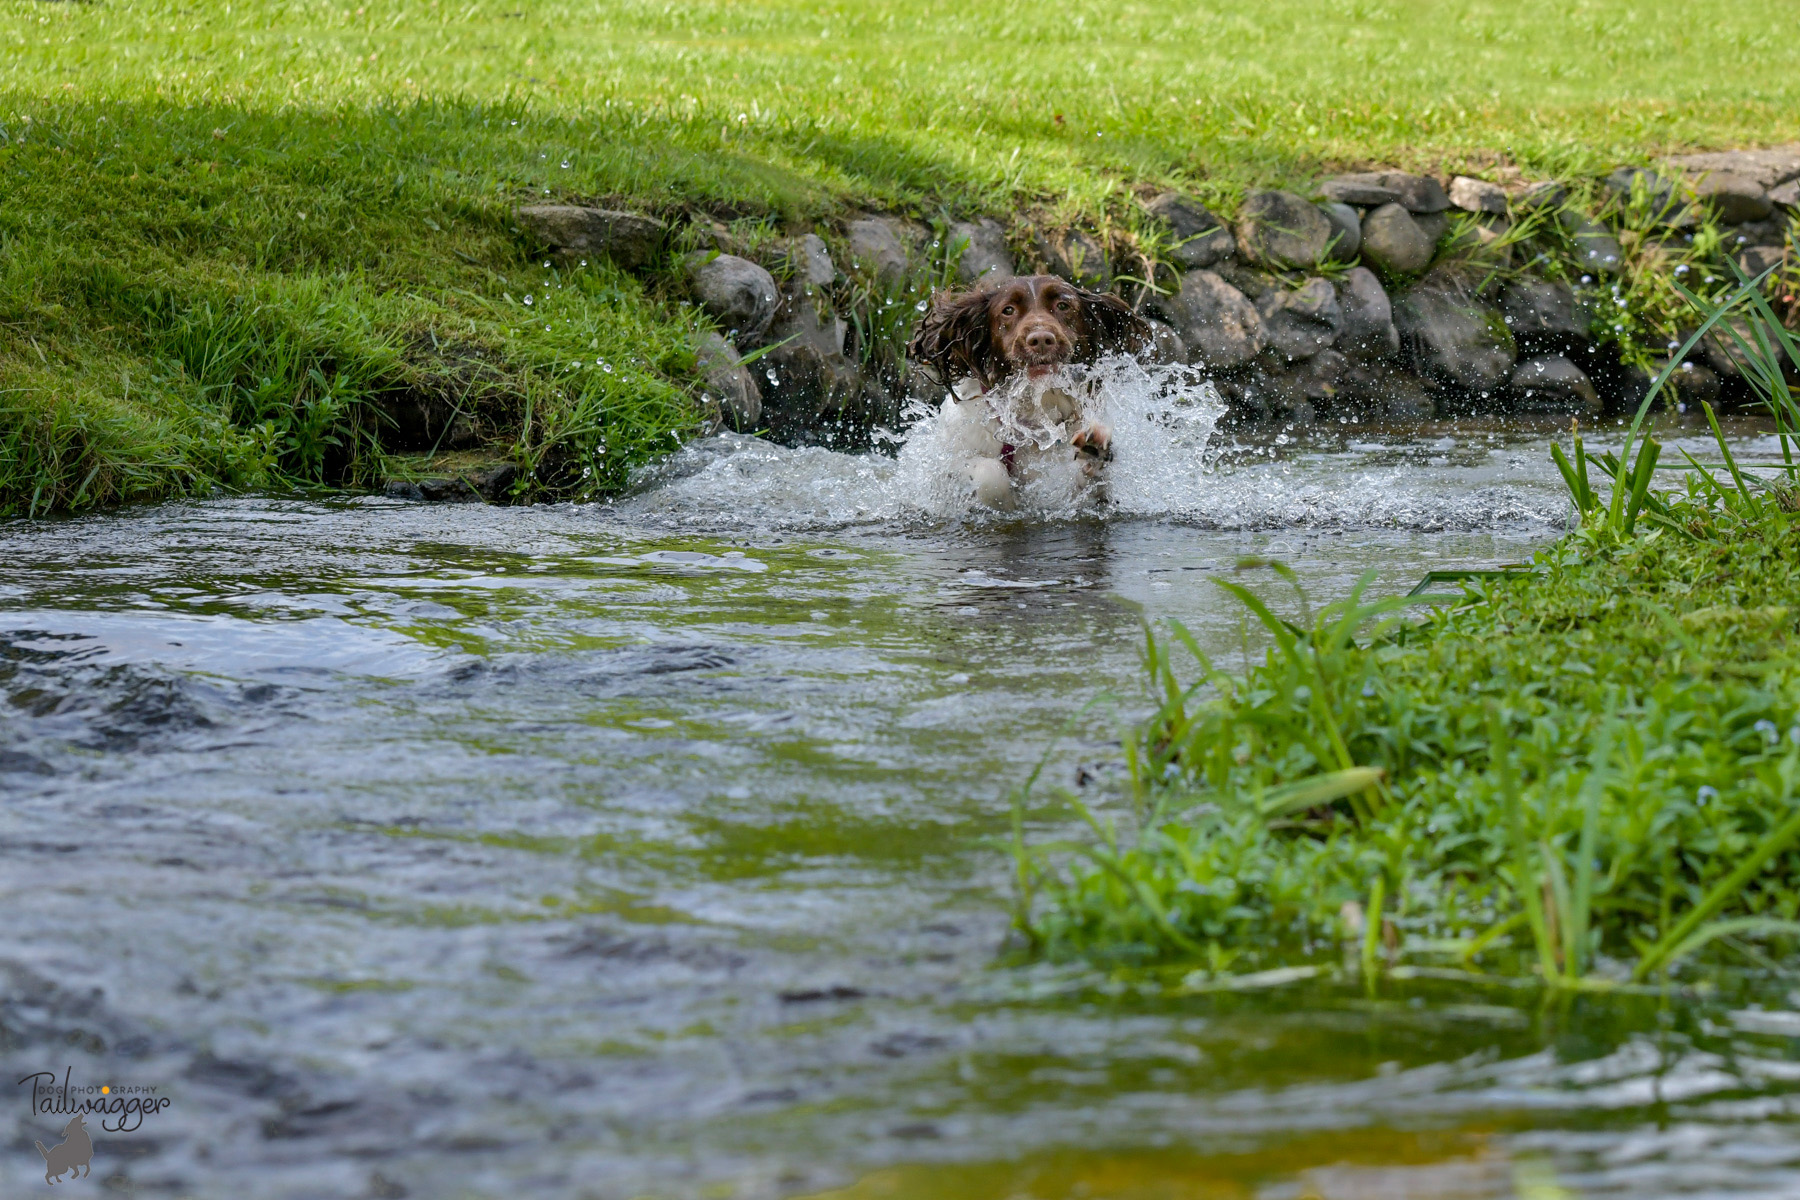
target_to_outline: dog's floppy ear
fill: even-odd
[[[985,292],[934,295],[932,307],[920,322],[908,347],[908,356],[926,367],[948,388],[965,376],[973,376],[985,390],[997,383],[996,350],[992,339],[989,294]]]
[[[1149,346],[1153,339],[1153,332],[1147,321],[1136,313],[1118,296],[1077,287],[1076,291],[1082,306],[1083,321],[1089,336],[1088,357],[1111,351],[1135,353]]]

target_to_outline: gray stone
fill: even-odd
[[[1716,152],[1679,156],[1668,160],[1669,164],[1691,175],[1715,172],[1735,174],[1749,178],[1762,188],[1769,189],[1791,180],[1800,179],[1800,145],[1771,149]]]
[[[1347,352],[1373,358],[1392,357],[1400,348],[1398,333],[1393,323],[1390,299],[1374,273],[1366,268],[1356,267],[1347,272],[1339,288],[1339,305],[1344,322],[1336,345]]]
[[[1753,347],[1758,344],[1756,328],[1748,318],[1732,317],[1714,326],[1701,342],[1708,364],[1723,376],[1740,377],[1744,374],[1745,356],[1738,340]],[[1763,338],[1771,343],[1779,341],[1765,327],[1762,331]],[[1736,339],[1725,328],[1727,323],[1736,335]]]
[[[762,410],[761,391],[751,371],[743,365],[735,347],[717,332],[707,331],[696,334],[694,343],[696,364],[703,381],[704,395],[716,405],[721,423],[740,431],[753,430],[760,422]]]
[[[1349,369],[1349,359],[1336,349],[1326,348],[1295,365],[1289,373],[1292,384],[1306,399],[1317,402],[1330,400],[1337,394],[1339,382]]]
[[[520,476],[516,464],[507,463],[482,463],[459,469],[448,475],[388,481],[383,490],[390,497],[431,502],[484,502],[496,504],[511,501],[513,486]]]
[[[802,293],[790,292],[784,298],[769,338],[773,347],[757,365],[763,377],[767,406],[783,426],[806,423],[841,414],[861,397],[862,375],[844,354],[846,322]]]
[[[1471,260],[1508,268],[1512,262],[1512,246],[1503,240],[1512,227],[1509,217],[1478,213],[1466,217],[1443,245],[1443,253],[1460,255]]]
[[[1253,267],[1233,258],[1221,262],[1211,269],[1221,278],[1253,301],[1259,300],[1271,292],[1286,290],[1287,285],[1281,278],[1269,272]]]
[[[1745,245],[1779,245],[1785,240],[1788,224],[1785,214],[1776,213],[1769,218],[1760,221],[1743,223],[1728,231],[1724,239],[1727,250],[1732,251]]]
[[[1542,208],[1553,208],[1563,205],[1569,198],[1568,188],[1555,181],[1539,181],[1526,186],[1514,199],[1513,206],[1521,211],[1530,211]]]
[[[1327,349],[1296,363],[1276,365],[1263,360],[1243,381],[1245,386],[1240,395],[1249,400],[1262,412],[1292,421],[1307,422],[1316,418],[1317,407],[1335,400],[1339,381],[1349,369],[1348,359],[1336,350]]]
[[[1674,391],[1678,404],[1697,407],[1702,403],[1717,405],[1722,389],[1722,381],[1719,374],[1705,365],[1684,361],[1671,375],[1667,386]],[[1659,373],[1663,364],[1658,364]]]
[[[1435,249],[1450,232],[1451,223],[1448,211],[1429,214],[1413,214],[1413,221],[1430,240]]]
[[[686,263],[688,281],[697,301],[722,327],[730,339],[746,344],[755,344],[767,332],[776,312],[779,296],[774,279],[765,268],[738,256],[700,252],[689,256]]]
[[[1277,421],[1289,426],[1313,424],[1318,416],[1314,401],[1307,393],[1307,377],[1311,374],[1312,359],[1291,369],[1271,370],[1261,364],[1241,375],[1214,380],[1231,410],[1266,421]]]
[[[965,247],[957,261],[956,276],[960,283],[968,285],[1011,278],[1016,274],[1016,267],[1003,227],[991,218],[984,218],[977,222],[953,224],[947,232],[953,246],[958,242],[966,242]]]
[[[1187,351],[1185,343],[1173,326],[1159,319],[1150,318],[1148,322],[1152,332],[1152,338],[1148,353],[1151,362],[1161,364],[1174,364],[1187,362]]]
[[[1334,290],[1329,282],[1321,278],[1312,278],[1293,291],[1271,292],[1255,304],[1265,330],[1267,348],[1285,361],[1293,362],[1312,357],[1332,344],[1344,327],[1344,318]]]
[[[1146,206],[1147,213],[1165,223],[1178,242],[1169,255],[1174,263],[1185,269],[1207,268],[1232,255],[1235,250],[1235,241],[1231,232],[1203,205],[1178,193],[1170,192],[1158,196]]]
[[[789,260],[793,270],[793,279],[805,287],[812,288],[829,287],[836,277],[836,270],[823,239],[810,233],[796,240],[790,249]]]
[[[1329,259],[1339,262],[1354,262],[1359,252],[1361,244],[1361,215],[1350,205],[1334,201],[1326,201],[1318,205],[1332,227],[1331,240],[1327,253]]]
[[[1650,169],[1634,167],[1620,167],[1609,173],[1603,182],[1608,190],[1623,198],[1629,198],[1641,187],[1647,198],[1656,206],[1665,207],[1680,199],[1683,190],[1680,182]]]
[[[1424,270],[1431,262],[1435,244],[1407,210],[1397,203],[1387,203],[1376,208],[1364,217],[1362,225],[1362,256],[1384,272],[1395,275],[1414,274]]]
[[[1594,417],[1600,416],[1603,407],[1600,397],[1586,374],[1567,358],[1560,356],[1543,356],[1522,361],[1511,373],[1509,381],[1513,407],[1516,412],[1549,413]]]
[[[1800,208],[1800,180],[1792,180],[1781,184],[1769,190],[1769,196],[1772,203],[1783,209],[1791,209]]]
[[[1511,281],[1501,294],[1500,303],[1504,321],[1516,339],[1526,346],[1570,346],[1588,341],[1590,321],[1579,305],[1572,290],[1564,283],[1526,277]]]
[[[541,244],[567,256],[588,255],[604,257],[627,269],[641,269],[649,264],[668,237],[669,228],[663,221],[642,214],[570,205],[533,205],[516,209],[515,216],[522,230]]]
[[[1361,410],[1380,420],[1411,421],[1431,420],[1437,416],[1438,398],[1433,389],[1412,373],[1388,367],[1352,362],[1336,381],[1337,399],[1347,407]]]
[[[1749,221],[1760,221],[1770,216],[1773,206],[1766,189],[1752,177],[1721,170],[1700,175],[1692,184],[1693,193],[1701,203],[1716,213],[1721,221],[1727,224],[1739,224]]]
[[[1598,274],[1615,275],[1623,270],[1623,249],[1607,228],[1575,212],[1565,211],[1559,220],[1575,244],[1577,259],[1583,268]]]
[[[1450,200],[1437,180],[1430,177],[1398,172],[1374,172],[1340,176],[1325,181],[1320,190],[1328,200],[1368,207],[1397,203],[1413,213],[1435,213],[1450,207]]]
[[[704,229],[704,236],[719,253],[737,255],[741,257],[751,258],[754,252],[748,241],[734,232],[725,224],[715,219],[695,228]]]
[[[903,235],[910,232],[903,223],[891,218],[870,217],[851,221],[847,227],[847,238],[853,267],[883,283],[892,284],[905,277],[909,265],[908,238]]]
[[[1312,267],[1323,257],[1331,236],[1331,224],[1317,206],[1294,193],[1274,190],[1250,192],[1240,209],[1237,230],[1238,247],[1247,259],[1277,268],[1301,269]]]
[[[1051,273],[1084,287],[1102,291],[1110,286],[1112,275],[1111,263],[1104,247],[1086,231],[1071,229],[1036,236],[1035,247],[1046,262]]]
[[[1228,369],[1246,364],[1265,348],[1267,337],[1257,308],[1239,291],[1210,270],[1189,271],[1175,295],[1159,298],[1159,306],[1176,330],[1194,360],[1218,369]]]
[[[1504,216],[1508,210],[1506,193],[1499,185],[1467,176],[1457,176],[1452,179],[1447,198],[1452,206],[1469,212],[1494,214]]]
[[[1780,245],[1751,245],[1740,248],[1734,256],[1741,269],[1750,277],[1755,278],[1771,268],[1779,266],[1787,256],[1784,247]]]
[[[1471,391],[1486,392],[1505,385],[1515,361],[1515,345],[1499,313],[1481,305],[1454,281],[1433,276],[1426,278],[1403,295],[1394,305],[1395,324],[1415,369],[1425,376]]]
[[[1699,224],[1699,214],[1689,200],[1688,191],[1683,181],[1646,168],[1622,167],[1610,172],[1605,181],[1606,188],[1627,201],[1637,194],[1642,195],[1658,225],[1664,228],[1687,229]]]

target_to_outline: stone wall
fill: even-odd
[[[1793,292],[1800,211],[1800,147],[1684,156],[1650,168],[1621,168],[1600,181],[1529,181],[1509,171],[1484,179],[1377,171],[1329,177],[1308,192],[1251,190],[1228,220],[1178,192],[1144,196],[1140,212],[1111,231],[1048,227],[1024,217],[932,225],[892,214],[858,214],[822,231],[748,238],[717,222],[677,229],[644,215],[565,205],[519,209],[519,226],[536,248],[570,256],[608,253],[628,269],[662,271],[718,325],[695,346],[702,390],[724,425],[768,429],[781,441],[853,444],[872,427],[898,421],[909,387],[928,400],[932,391],[897,356],[935,278],[975,288],[1022,271],[1048,271],[1090,287],[1119,290],[1157,325],[1157,355],[1207,367],[1241,420],[1419,419],[1473,412],[1597,416],[1638,403],[1658,362],[1622,362],[1612,329],[1624,330],[1622,288],[1636,272],[1726,272],[1724,254],[1753,274],[1775,266],[1777,297]],[[1738,372],[1724,346],[1705,343],[1678,368],[1678,397],[1716,399]],[[1723,233],[1711,258],[1695,254]]]

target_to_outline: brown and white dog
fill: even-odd
[[[1052,275],[1011,278],[981,290],[939,295],[910,342],[909,354],[952,391],[940,417],[979,503],[994,509],[1012,509],[1017,503],[1016,487],[1060,468],[1075,467],[1084,484],[1097,478],[1100,465],[1110,458],[1111,430],[1092,419],[1079,399],[1060,388],[1019,388],[1018,379],[1043,380],[1070,364],[1091,362],[1106,352],[1133,352],[1149,344],[1151,329],[1121,298],[1085,289]]]

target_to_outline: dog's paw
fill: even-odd
[[[1073,436],[1072,445],[1079,452],[1103,462],[1111,461],[1113,457],[1111,442],[1112,438],[1110,427],[1096,423],[1085,428]]]

